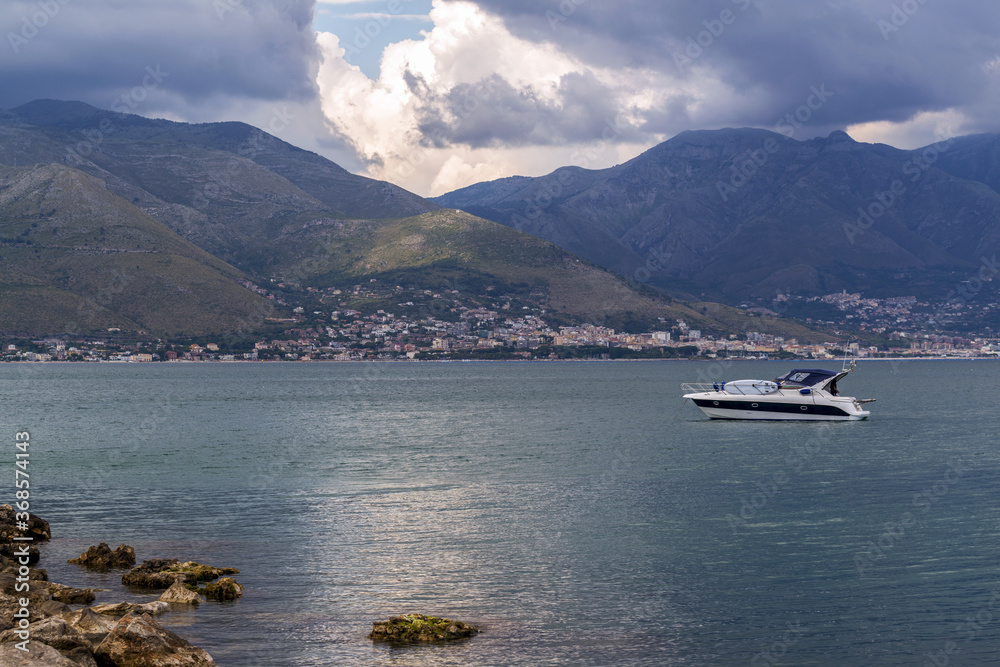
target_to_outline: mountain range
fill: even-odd
[[[1000,135],[976,135],[948,140],[917,150],[900,150],[886,145],[858,143],[842,132],[804,142],[758,128],[685,132],[618,166],[597,171],[568,166],[538,178],[514,177],[473,185],[434,199],[440,205],[457,208],[538,236],[619,274],[638,278],[680,297],[718,300],[733,304],[783,295],[814,296],[846,290],[881,297],[908,295],[942,301],[994,259],[1000,247]]]
[[[646,329],[682,318],[695,328],[739,332],[746,314],[712,307],[725,321],[706,315],[709,307],[675,302],[640,284],[633,284],[546,241],[464,212],[449,210],[393,185],[352,174],[330,161],[243,123],[187,124],[101,110],[82,103],[42,100],[0,113],[0,309],[0,332],[10,335],[34,336],[62,332],[95,333],[114,328],[160,336],[193,335],[245,330],[273,316],[288,317],[289,310],[246,287],[252,282],[321,287],[381,280],[430,289],[448,288],[485,297],[517,293],[558,322],[582,322]],[[792,322],[754,322],[754,329],[816,335]]]
[[[541,178],[513,177],[475,185],[429,200],[391,184],[355,175],[332,162],[241,122],[189,124],[100,110],[82,103],[42,100],[0,113],[0,326],[3,334],[40,335],[66,331],[95,333],[112,327],[164,336],[243,331],[272,317],[288,317],[290,308],[247,287],[274,283],[323,288],[373,281],[474,295],[484,304],[492,297],[515,294],[559,324],[585,321],[636,330],[667,326],[676,319],[715,332],[762,331],[813,340],[830,337],[786,320],[755,317],[732,306],[768,304],[779,295],[813,296],[846,290],[872,296],[913,296],[942,301],[972,277],[993,280],[1000,238],[1000,135],[959,137],[913,151],[857,142],[841,131],[805,142],[757,128],[685,132],[620,165],[599,171],[567,166]]]

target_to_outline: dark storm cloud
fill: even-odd
[[[651,68],[677,76],[696,86],[707,71],[722,80],[732,92],[752,94],[755,104],[701,119],[701,123],[766,126],[802,104],[811,86],[825,84],[837,97],[821,111],[824,125],[839,126],[878,120],[902,121],[921,111],[935,111],[955,107],[982,115],[972,120],[998,130],[993,106],[981,103],[997,86],[987,69],[1000,55],[1000,4],[969,0],[829,0],[821,2],[794,0],[713,0],[697,3],[686,0],[633,0],[626,2],[591,0],[478,0],[479,6],[503,17],[514,34],[536,41],[553,41],[585,62]],[[673,115],[665,108],[650,114],[648,128],[672,133],[689,120],[679,107]]]
[[[503,146],[556,145],[591,140],[600,136],[607,125],[614,124],[618,111],[614,106],[612,93],[590,73],[571,73],[562,77],[555,95],[542,96],[532,89],[516,88],[500,76],[494,75],[475,84],[459,84],[445,94],[434,98],[424,93],[420,127],[424,145],[440,148],[452,144],[460,144],[475,148]],[[414,91],[426,91],[427,87],[413,80],[409,87]],[[636,131],[628,130],[629,134],[621,137],[626,140],[642,138]]]
[[[0,108],[8,108],[39,98],[80,100],[106,108],[124,92],[144,85],[150,98],[172,96],[188,104],[221,97],[255,100],[300,100],[315,95],[311,71],[317,58],[311,24],[314,0],[170,0],[162,3],[137,0],[7,0],[0,5]],[[147,66],[161,73],[156,79],[148,77]]]

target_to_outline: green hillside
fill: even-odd
[[[140,210],[106,190],[102,182],[68,166],[51,165],[19,168],[0,167],[0,321],[5,333],[29,336],[61,333],[95,333],[114,327],[156,335],[196,334],[242,329],[249,315],[270,310],[270,303],[236,282],[246,277],[238,270],[192,245]]]
[[[421,289],[458,291],[483,303],[507,295],[522,308],[545,311],[552,324],[590,322],[633,331],[668,328],[679,318],[710,333],[753,331],[754,319],[728,312],[725,324],[637,283],[630,283],[550,243],[500,224],[441,207],[392,185],[353,175],[335,164],[242,123],[187,124],[103,111],[82,103],[37,101],[0,115],[0,164],[7,164],[0,208],[0,240],[4,257],[15,259],[0,274],[6,296],[0,307],[5,331],[50,333],[64,330],[99,331],[111,326],[166,335],[218,332],[262,320],[253,310],[271,304],[236,283],[245,276],[271,288],[273,280],[291,287],[275,287],[291,306],[320,307],[308,290],[377,280]],[[28,316],[19,309],[44,297],[45,308]],[[799,326],[778,320],[770,326],[798,331]]]

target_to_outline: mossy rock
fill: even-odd
[[[185,579],[190,582],[192,577],[196,581],[211,581],[220,577],[235,574],[239,574],[240,570],[236,568],[221,568],[200,564],[192,561],[188,561],[169,568],[164,571],[168,573],[175,572],[181,572],[190,575]]]
[[[218,581],[209,583],[200,591],[207,598],[221,601],[234,600],[242,596],[245,588],[230,577],[224,577]]]
[[[469,638],[481,632],[477,627],[463,622],[449,619],[418,614],[408,614],[401,616],[395,616],[386,621],[378,621],[373,623],[373,629],[367,637],[374,641],[397,643],[420,642],[443,642]]]
[[[134,566],[136,561],[134,548],[121,543],[115,550],[111,550],[108,544],[103,542],[96,546],[92,546],[78,558],[70,559],[67,563],[77,564],[96,571],[105,571],[118,568],[130,568]]]
[[[194,585],[202,581],[210,581],[222,576],[239,573],[238,568],[219,568],[201,564],[191,561],[181,563],[176,559],[151,559],[122,576],[122,583],[129,586],[148,589],[165,589],[170,587],[176,579],[181,579],[185,585]]]

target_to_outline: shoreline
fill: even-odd
[[[321,359],[299,360],[217,360],[121,361],[102,360],[82,361],[51,360],[47,361],[4,361],[0,363],[7,364],[37,364],[84,365],[107,364],[137,365],[211,364],[215,365],[242,364],[371,364],[390,363],[413,364],[451,364],[474,363],[480,364],[509,363],[666,363],[693,362],[714,363],[725,362],[764,362],[819,363],[842,361],[842,358],[820,359],[797,358],[793,359],[711,358],[695,357],[658,359],[652,358],[624,359],[427,359],[423,360],[409,359],[368,359],[346,360]],[[866,357],[857,359],[858,363],[867,362],[900,361],[995,361],[1000,360],[1000,355],[967,357],[930,356],[922,357]]]

